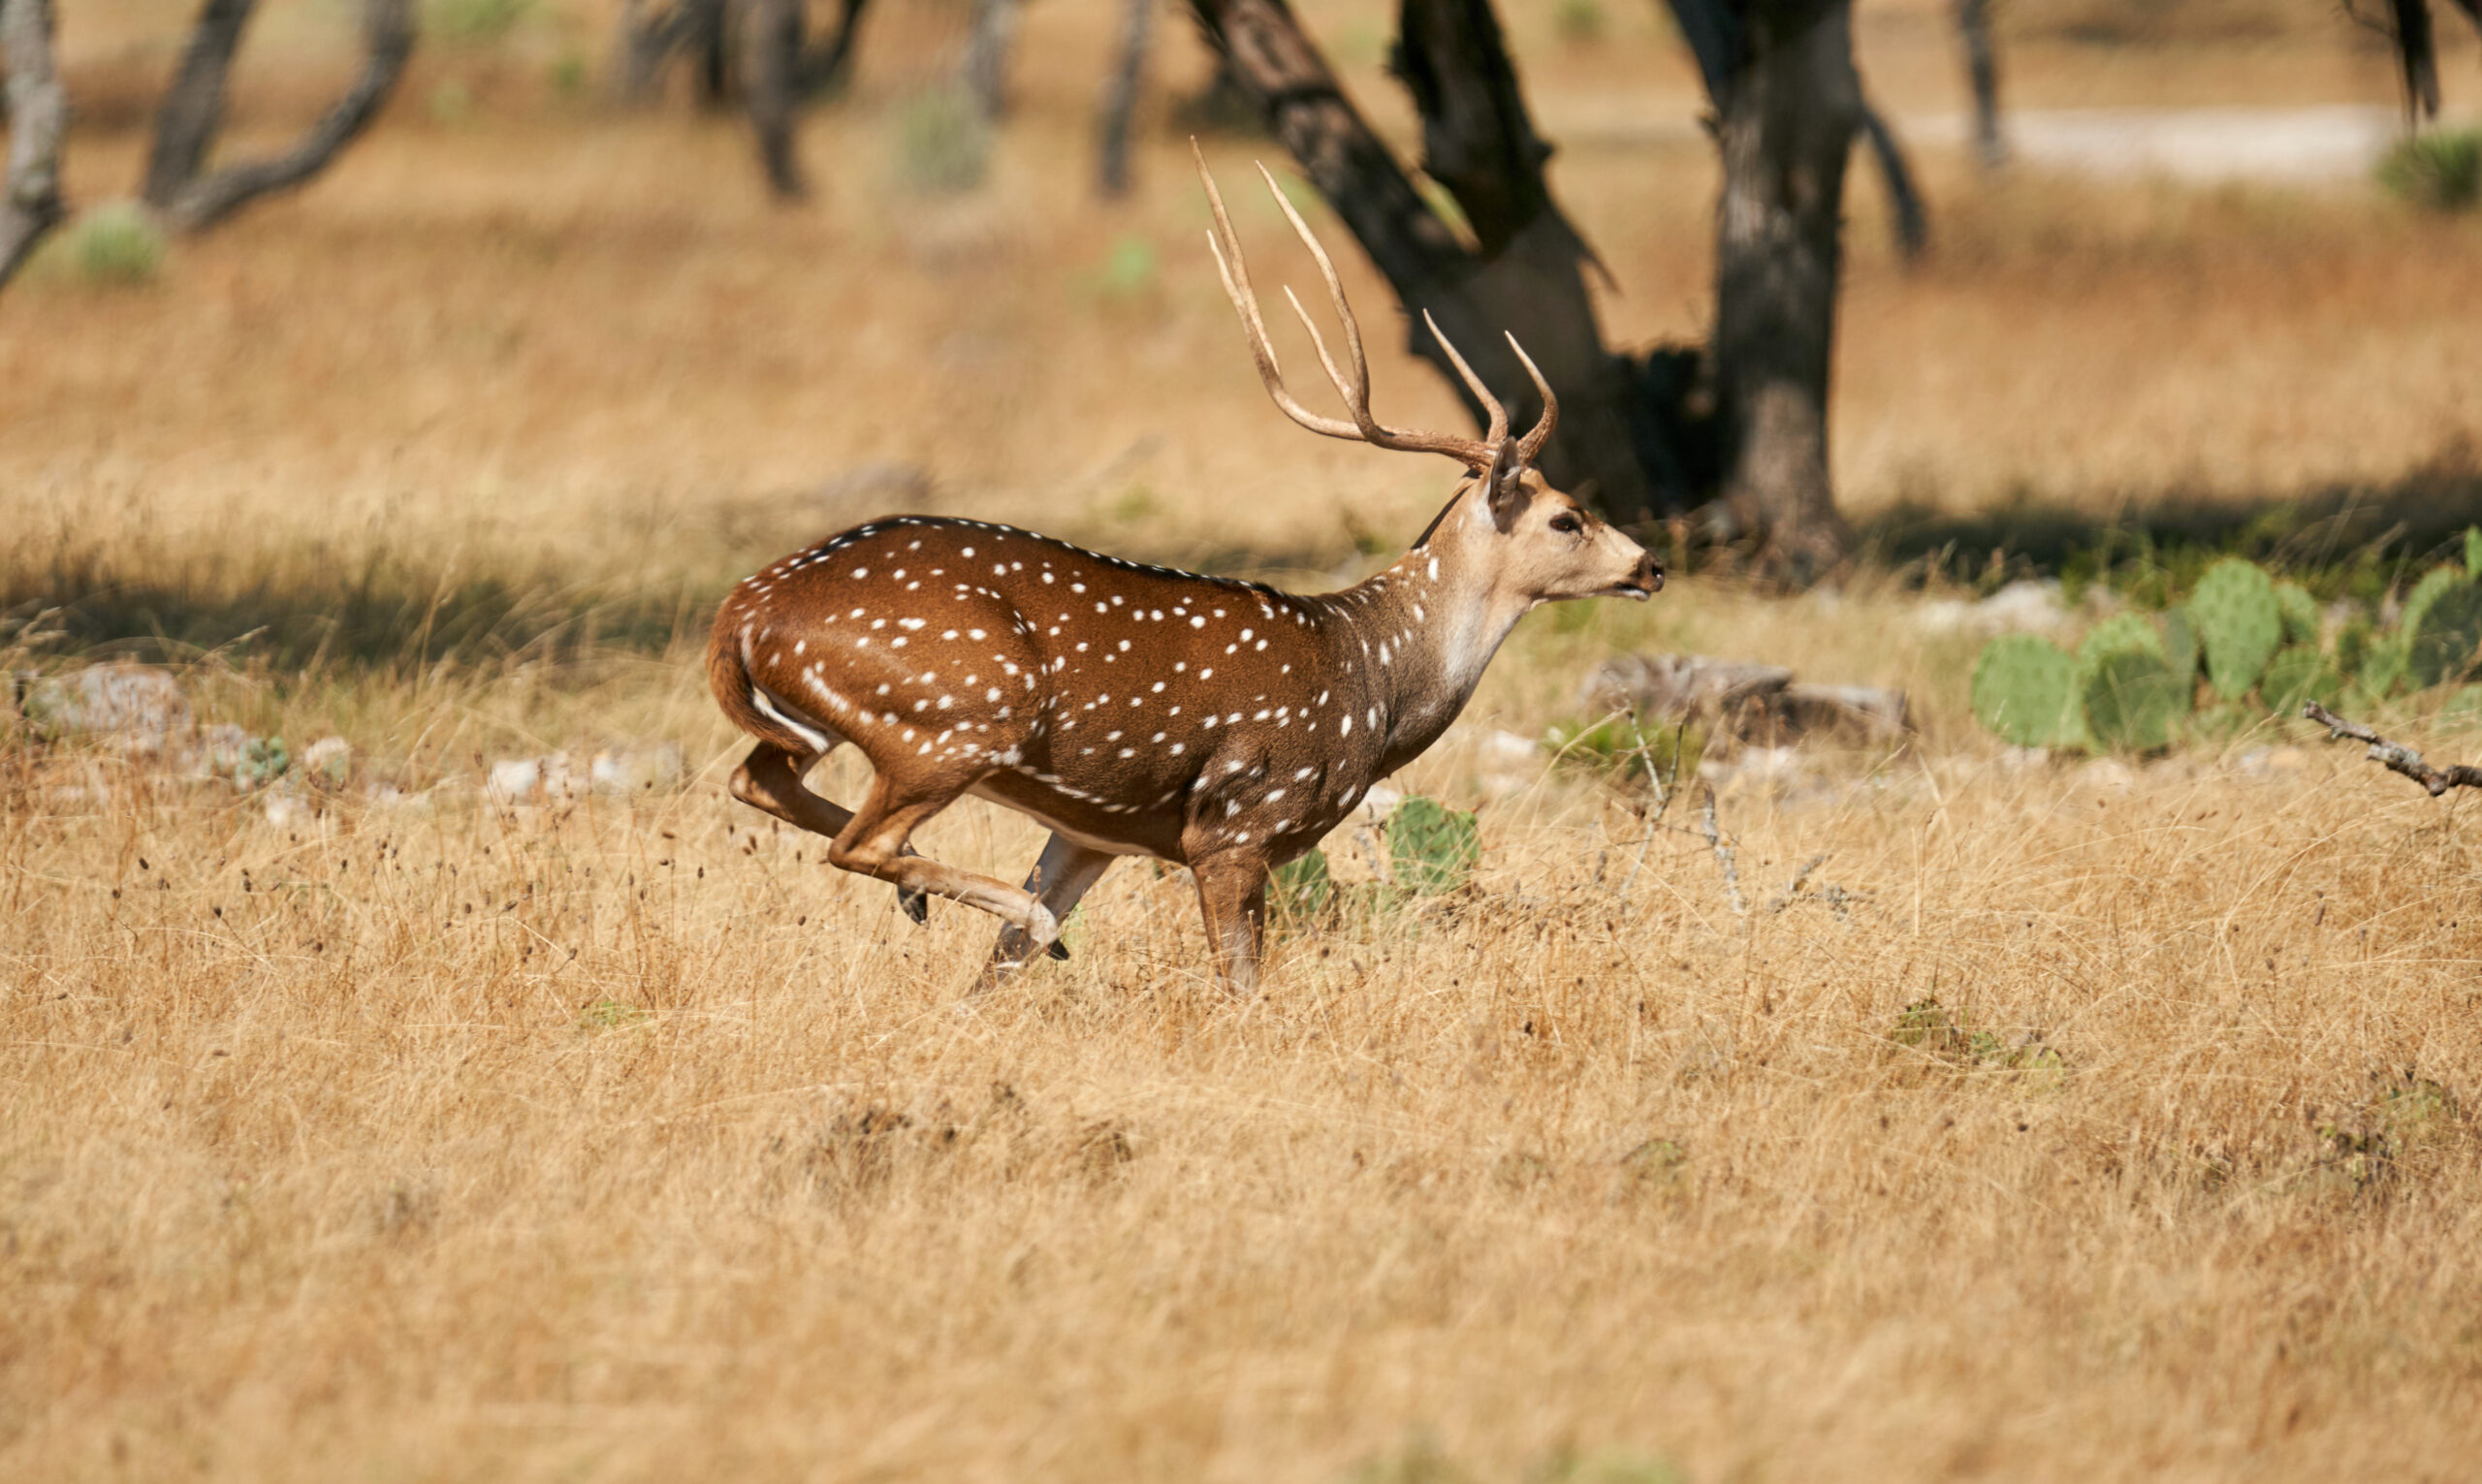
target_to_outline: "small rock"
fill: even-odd
[[[534,792],[541,780],[543,772],[542,759],[504,759],[492,767],[486,785],[487,796],[495,804],[512,804],[525,801]]]
[[[193,710],[175,679],[167,670],[134,665],[112,664],[92,666],[61,676],[19,680],[16,701],[21,712],[43,729],[58,736],[81,735],[106,737],[132,751],[160,752],[194,733]]]
[[[667,742],[650,747],[603,750],[595,754],[589,765],[590,786],[595,793],[624,795],[676,788],[685,771],[682,749],[676,744]]]
[[[2083,790],[2125,794],[2132,789],[2136,780],[2134,773],[2125,765],[2114,759],[2104,758],[2086,763],[2076,772],[2075,778],[2078,786]]]
[[[2048,765],[2052,755],[2050,749],[2037,746],[2011,746],[2004,747],[2000,755],[2000,765],[2008,771],[2019,772],[2039,769]]]
[[[314,783],[331,787],[340,787],[348,780],[351,772],[352,750],[349,743],[339,737],[330,736],[316,741],[305,749],[299,761],[303,775]]]
[[[2005,632],[2051,632],[2066,624],[2069,615],[2058,581],[2047,579],[2013,582],[1982,600],[1941,599],[1926,601],[1916,610],[1916,623],[1926,631],[1993,634]]]

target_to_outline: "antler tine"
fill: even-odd
[[[1535,363],[1517,341],[1512,332],[1508,332],[1509,342],[1543,398],[1543,410],[1536,425],[1523,436],[1518,446],[1520,463],[1531,464],[1555,429],[1559,415],[1559,405],[1552,390]]]
[[[1482,442],[1493,449],[1509,434],[1509,421],[1506,409],[1493,395],[1437,324],[1428,309],[1423,312],[1424,321],[1468,388],[1486,410],[1490,422]]]
[[[1362,426],[1311,412],[1292,397],[1283,383],[1281,368],[1249,281],[1245,260],[1219,191],[1193,140],[1193,153],[1212,209],[1214,226],[1207,236],[1225,290],[1242,323],[1254,360],[1273,402],[1291,420],[1316,433],[1352,441],[1371,441]],[[1322,344],[1319,349],[1323,363],[1327,357]]]

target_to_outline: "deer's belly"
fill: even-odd
[[[1117,801],[1089,793],[1065,780],[1049,781],[1029,771],[1013,770],[991,774],[970,790],[973,795],[1023,813],[1085,847],[1117,855],[1140,855],[1181,861],[1179,806],[1123,805]]]

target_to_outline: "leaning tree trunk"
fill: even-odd
[[[215,224],[254,200],[300,186],[320,173],[376,115],[401,76],[415,41],[411,0],[364,0],[366,59],[349,90],[286,153],[200,175],[220,126],[230,65],[253,0],[209,0],[158,119],[158,131],[143,196],[175,228],[195,232]]]
[[[1975,142],[1978,159],[1985,170],[1995,170],[2006,164],[2006,149],[2000,127],[1996,54],[1989,22],[1989,0],[1957,0],[1957,22],[1965,52],[1969,79],[1973,95]]]
[[[0,287],[6,285],[42,238],[66,213],[59,182],[59,165],[67,113],[66,96],[53,66],[51,0],[0,0],[0,65],[7,67],[5,95],[10,131],[10,146],[5,182],[0,182]]]
[[[1007,110],[1007,71],[1020,23],[1024,0],[976,0],[973,20],[961,72],[961,80],[967,94],[986,121],[998,121]]]
[[[1717,225],[1717,316],[1713,346],[1719,402],[1730,455],[1723,498],[1738,531],[1757,538],[1764,564],[1794,581],[1810,581],[1843,557],[1849,535],[1834,507],[1830,477],[1828,421],[1845,168],[1864,109],[1851,51],[1850,0],[1764,0],[1748,7],[1716,127],[1726,175]]]
[[[178,68],[158,108],[153,142],[141,198],[148,205],[162,210],[201,172],[221,126],[230,68],[255,6],[255,0],[207,0],[193,30]]]
[[[826,96],[841,90],[849,80],[862,19],[867,10],[869,0],[843,0],[837,29],[822,48],[804,54],[799,87],[805,96]]]
[[[770,191],[781,200],[796,201],[807,195],[808,185],[795,148],[794,128],[801,87],[805,17],[801,0],[747,0],[745,34],[745,94]]]
[[[1125,196],[1130,186],[1129,157],[1130,129],[1148,48],[1154,0],[1124,0],[1119,52],[1106,83],[1098,114],[1098,190],[1106,199]]]
[[[1429,205],[1351,102],[1283,0],[1191,0],[1202,27],[1277,135],[1393,287],[1407,315],[1412,348],[1438,367],[1480,420],[1480,410],[1419,321],[1431,313],[1521,427],[1539,411],[1540,400],[1503,335],[1516,331],[1560,398],[1564,416],[1540,462],[1546,478],[1626,518],[1648,514],[1653,492],[1632,435],[1630,369],[1604,349],[1582,272],[1592,254],[1550,198],[1542,171],[1550,149],[1535,134],[1488,0],[1404,0],[1396,68],[1422,114],[1427,174],[1454,196],[1478,239],[1471,249]]]

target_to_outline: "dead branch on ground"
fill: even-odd
[[[2340,717],[2313,700],[2303,705],[2302,715],[2328,728],[2331,741],[2348,738],[2368,743],[2367,757],[2421,784],[2434,798],[2456,787],[2482,787],[2482,768],[2459,764],[2441,768],[2429,764],[2419,752],[2380,736],[2368,726]]]

